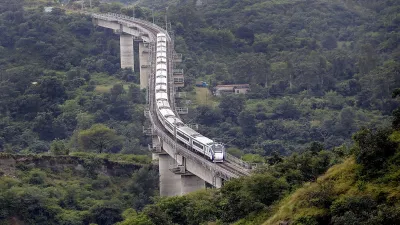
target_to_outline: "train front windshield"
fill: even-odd
[[[215,144],[217,145],[213,145],[213,147],[212,147],[214,152],[216,153],[220,153],[223,152],[224,148],[224,146],[220,144]]]

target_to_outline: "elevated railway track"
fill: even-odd
[[[106,14],[96,14],[91,13],[92,18],[113,22],[120,24],[122,31],[122,26],[134,29],[141,28],[136,31],[140,37],[148,46],[150,53],[150,74],[148,80],[148,108],[145,113],[146,117],[151,121],[151,131],[153,136],[157,136],[163,142],[172,147],[171,157],[176,157],[176,155],[180,155],[186,159],[191,160],[206,168],[213,173],[213,176],[216,176],[226,180],[250,175],[251,166],[239,159],[231,155],[227,154],[225,161],[222,163],[214,163],[187,148],[183,144],[178,142],[174,136],[167,132],[157,117],[154,92],[155,86],[155,75],[156,49],[155,44],[157,33],[161,32],[167,35],[168,50],[167,54],[168,62],[168,74],[169,88],[168,92],[171,108],[175,111],[175,90],[173,86],[173,41],[166,31],[162,28],[150,22],[123,15],[110,13]],[[154,146],[154,148],[161,148],[161,146]]]

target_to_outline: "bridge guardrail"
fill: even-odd
[[[171,38],[167,31],[164,29],[155,24],[152,23],[144,20],[138,19],[134,17],[130,17],[125,15],[114,13],[108,13],[104,14],[98,13],[90,13],[93,15],[97,16],[101,16],[107,19],[108,18],[111,16],[111,17],[124,19],[131,20],[131,21],[141,23],[151,27],[155,28],[161,32],[166,33],[167,36],[170,41],[171,39]]]
[[[243,167],[244,168],[249,170],[252,169],[252,165],[232,155],[226,152],[226,159],[229,161],[231,161]]]

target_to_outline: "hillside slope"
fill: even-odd
[[[80,225],[93,223],[110,225],[122,220],[121,212],[128,208],[140,209],[153,200],[149,199],[158,193],[158,168],[151,165],[139,164],[126,157],[120,155],[118,161],[102,158],[89,154],[81,154],[77,156],[24,155],[0,154],[0,224],[47,224]],[[110,158],[116,157],[103,155]]]
[[[278,205],[276,212],[262,225],[276,225],[282,222],[289,222],[289,224],[398,224],[400,217],[400,191],[398,179],[389,183],[371,182],[367,182],[357,179],[357,165],[353,157],[343,163],[335,166],[330,169],[314,183],[309,183],[281,201]]]

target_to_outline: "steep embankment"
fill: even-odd
[[[329,214],[329,210],[319,207],[332,201],[346,196],[359,194],[363,193],[355,185],[357,181],[356,176],[356,170],[357,166],[353,158],[349,158],[344,163],[331,167],[323,176],[319,177],[317,181],[313,183],[308,183],[284,199],[278,204],[276,212],[263,224],[266,225],[278,224],[281,222],[303,221],[307,218],[311,217],[324,218]]]
[[[305,185],[279,203],[276,212],[262,225],[291,224],[376,224],[398,224],[400,204],[400,189],[398,185],[398,179],[389,183],[382,183],[374,181],[367,182],[358,179],[357,167],[359,167],[355,162],[354,158],[350,158],[343,163],[330,168],[327,173],[319,178],[316,182]]]
[[[138,163],[123,161],[119,162],[106,159],[92,157],[64,156],[36,155],[22,155],[4,154],[0,154],[0,175],[13,177],[18,175],[18,170],[27,170],[36,168],[43,170],[48,170],[54,173],[60,173],[69,170],[75,173],[80,173],[85,174],[86,171],[91,170],[98,175],[113,176],[128,176],[143,167],[143,165]]]

